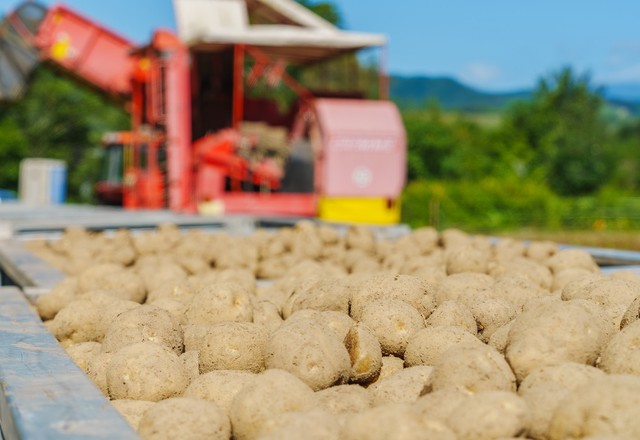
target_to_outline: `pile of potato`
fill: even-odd
[[[330,227],[303,221],[293,227],[241,237],[197,231],[182,232],[170,225],[134,236],[125,230],[112,235],[90,233],[81,229],[69,230],[60,240],[37,247],[48,258],[67,270],[69,277],[36,302],[37,311],[57,340],[144,439],[461,439],[640,439],[640,279],[629,273],[604,276],[589,254],[580,250],[562,250],[550,242],[523,243],[507,239],[496,242],[456,230],[418,229],[396,240],[378,240],[371,229],[355,225],[342,234]]]

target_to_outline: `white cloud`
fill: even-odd
[[[482,62],[472,62],[466,66],[458,73],[461,80],[469,84],[481,86],[489,86],[497,80],[499,80],[502,76],[501,70],[496,66]]]

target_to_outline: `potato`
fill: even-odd
[[[214,402],[188,398],[174,397],[155,404],[145,412],[140,421],[138,431],[141,437],[146,440],[171,440],[179,438],[210,440],[229,440],[231,433],[231,428],[228,416]]]
[[[466,272],[449,275],[437,286],[435,293],[436,304],[440,304],[446,301],[458,301],[463,294],[480,295],[487,289],[494,285],[495,281],[491,276],[485,274]]]
[[[525,392],[519,394],[528,406],[529,410],[529,428],[528,436],[534,439],[541,439],[548,440],[550,423],[554,413],[563,399],[570,393],[569,389],[554,383],[548,382],[531,387]]]
[[[403,356],[409,339],[418,331],[425,327],[424,319],[418,310],[407,303],[397,300],[377,300],[367,305],[363,310],[361,318],[361,322],[367,326],[379,340],[384,355],[390,354],[398,356]]]
[[[593,272],[598,272],[599,268],[592,256],[584,250],[580,249],[565,249],[559,251],[545,261],[545,264],[551,269],[554,274],[568,268],[583,268]]]
[[[519,257],[523,257],[527,251],[527,247],[524,242],[520,241],[510,238],[502,238],[495,243],[492,250],[493,252],[493,256],[498,260],[510,259]]]
[[[83,279],[81,274],[79,278],[79,283],[80,289],[84,292],[88,292],[92,290],[103,290],[113,296],[120,299],[132,301],[139,303],[144,303],[147,293],[143,280],[137,274],[132,271],[126,271],[122,271],[106,275],[103,279],[91,280],[90,282],[92,287],[84,288],[81,284]]]
[[[419,249],[422,255],[427,255],[432,253],[438,246],[439,236],[435,228],[431,227],[422,227],[414,229],[406,238]]]
[[[194,380],[199,377],[200,373],[199,366],[199,351],[186,351],[179,356],[179,358],[183,364],[190,384]]]
[[[127,346],[114,353],[106,373],[107,385],[109,396],[113,399],[127,399],[157,401],[180,395],[188,385],[189,380],[188,375],[183,364],[175,353],[169,349],[153,342],[148,341]]]
[[[359,249],[365,252],[370,253],[374,252],[376,239],[374,233],[370,228],[363,225],[350,225],[346,233],[345,238],[346,247],[350,249]]]
[[[273,332],[282,325],[283,319],[279,311],[278,307],[269,301],[264,300],[260,300],[253,303],[253,322],[256,324],[261,326],[269,333]]]
[[[373,398],[372,394],[366,389],[359,385],[353,384],[345,384],[331,387],[319,391],[315,393],[315,401],[319,408],[323,409],[336,416],[351,413],[358,413],[371,407]]]
[[[578,439],[596,435],[629,438],[640,438],[640,420],[637,409],[640,405],[640,380],[637,376],[621,375],[608,375],[592,381],[572,391],[558,406],[552,417],[549,432],[550,440]]]
[[[152,305],[140,305],[117,316],[109,327],[105,335],[102,346],[103,352],[115,352],[125,346],[145,341],[149,341],[161,344],[172,350],[178,355],[182,354],[184,348],[183,343],[183,330],[167,311]]]
[[[543,262],[558,252],[558,246],[556,243],[549,241],[531,241],[527,247],[525,254],[527,257],[536,261]]]
[[[496,349],[500,353],[504,355],[507,347],[509,334],[514,321],[512,320],[500,327],[492,334],[487,343],[490,346]]]
[[[174,286],[186,280],[189,274],[178,264],[172,261],[164,261],[153,261],[136,267],[136,271],[143,280],[147,291],[152,292],[164,286]]]
[[[382,365],[382,350],[379,341],[370,329],[362,323],[356,323],[349,331],[344,340],[345,347],[348,351],[351,362],[351,368],[349,380],[356,383],[368,383],[374,380],[379,376]]]
[[[446,423],[447,419],[453,410],[454,410],[473,394],[453,388],[444,388],[444,389],[433,391],[422,396],[417,399],[413,406],[413,410],[417,413],[420,418]]]
[[[39,315],[44,320],[48,320],[53,319],[58,312],[76,298],[80,293],[78,285],[78,280],[74,277],[66,278],[56,284],[49,294],[41,295],[35,300],[35,305]]]
[[[489,265],[490,252],[478,249],[471,245],[462,246],[451,249],[446,252],[446,270],[449,275],[468,272],[477,273],[487,273]]]
[[[455,388],[463,391],[476,393],[482,391],[507,391],[516,392],[516,379],[511,369],[503,357],[494,349],[483,344],[473,345],[465,345],[454,347],[443,353],[433,367],[433,372],[431,378],[431,384],[434,391],[446,388]]]
[[[93,341],[89,342],[85,342],[69,346],[65,348],[66,353],[73,361],[80,368],[86,373],[88,364],[91,360],[101,352],[102,344]]]
[[[583,268],[567,268],[569,269],[564,269],[554,275],[553,282],[551,288],[552,291],[560,291],[566,286],[570,283],[576,281],[580,281],[591,278],[595,279],[599,279],[601,276]]]
[[[161,298],[151,302],[149,301],[145,302],[146,305],[151,305],[167,311],[175,322],[180,323],[183,313],[184,315],[185,304],[178,300],[169,297]]]
[[[457,246],[467,245],[467,244],[471,243],[471,238],[468,234],[461,230],[456,228],[449,228],[440,232],[440,239],[439,241],[444,248],[453,248]]]
[[[352,318],[359,321],[365,307],[374,301],[382,299],[389,300],[398,300],[403,301],[415,308],[426,318],[432,313],[435,308],[434,298],[435,292],[435,287],[427,282],[413,276],[405,275],[393,275],[385,273],[378,273],[361,279],[361,282],[354,286],[352,290],[350,312]]]
[[[373,397],[372,406],[378,406],[390,403],[413,403],[422,395],[431,391],[431,375],[434,368],[427,366],[416,366],[405,368],[377,381],[368,388]]]
[[[484,342],[487,343],[493,334],[501,327],[512,320],[517,314],[516,308],[506,299],[481,296],[468,297],[470,298],[462,297],[460,300],[467,305],[473,316],[478,330],[478,338]]]
[[[579,299],[588,299],[598,304],[604,308],[615,330],[619,329],[624,314],[636,297],[640,296],[640,283],[627,280],[611,278],[601,278],[593,281],[579,288],[563,291],[562,296],[562,300]]]
[[[232,423],[233,433],[233,439],[244,440],[258,438],[265,428],[265,422],[279,414],[306,410],[314,407],[314,393],[312,389],[294,375],[283,370],[271,369],[260,374],[252,381],[238,392],[232,401],[230,418]]]
[[[251,293],[255,293],[257,286],[256,280],[254,274],[247,269],[239,268],[234,268],[230,269],[218,269],[210,270],[189,278],[192,283],[197,286],[197,290],[201,289],[211,284],[226,283],[238,284],[242,285],[247,292]]]
[[[594,367],[575,363],[567,362],[556,365],[541,367],[531,372],[520,385],[518,392],[528,405],[530,413],[530,424],[529,435],[535,438],[542,438],[547,439],[549,435],[549,426],[554,413],[561,401],[573,390],[598,378],[606,376],[603,372]]]
[[[482,344],[479,340],[467,331],[459,327],[428,327],[415,333],[409,340],[404,355],[405,361],[407,366],[423,365],[432,366],[436,364],[444,352],[457,345],[466,346],[477,346]]]
[[[329,413],[320,409],[312,409],[307,411],[276,414],[265,422],[265,428],[262,435],[259,436],[260,440],[296,440],[304,438],[310,440],[339,440],[340,430],[340,425],[336,422],[334,417]]]
[[[423,256],[423,255],[412,257],[406,260],[400,269],[400,273],[403,274],[419,276],[421,274],[431,271],[435,274],[439,274],[443,278],[447,276],[443,254],[434,252],[434,253],[428,256]]]
[[[86,367],[86,374],[91,380],[100,390],[106,397],[109,397],[107,382],[107,370],[113,357],[113,353],[100,353],[88,360]]]
[[[281,369],[290,372],[302,380],[315,391],[326,388],[332,385],[343,383],[349,378],[351,367],[349,354],[339,338],[328,328],[312,320],[299,318],[291,322],[287,321],[277,330],[272,333],[265,346],[265,363],[267,368]]]
[[[640,340],[640,321],[635,321],[627,326],[612,338],[604,348],[602,352],[599,367],[606,372],[613,374],[627,374],[640,375],[640,352],[639,348]]]
[[[426,321],[426,325],[434,327],[445,326],[445,327],[454,326],[463,328],[471,334],[476,335],[477,333],[477,326],[476,321],[471,311],[463,304],[453,301],[443,301],[429,317]]]
[[[108,326],[121,313],[135,307],[140,307],[137,303],[116,298],[101,292],[96,292],[95,294],[85,295],[74,300],[57,313],[50,326],[50,330],[57,339],[62,342],[66,340],[72,343],[76,343],[93,341],[102,342]]]
[[[359,440],[363,439],[374,440],[399,440],[403,439],[422,440],[455,440],[456,436],[450,429],[440,422],[419,418],[411,409],[411,405],[404,403],[393,403],[372,408],[354,415],[349,418],[341,434],[341,440]]]
[[[336,311],[348,314],[349,310],[350,296],[347,285],[338,278],[327,278],[321,279],[310,285],[304,285],[294,291],[292,295],[283,309],[283,318],[287,318],[296,311],[304,309],[311,309],[321,311]]]
[[[183,324],[216,324],[225,321],[251,322],[253,319],[253,311],[250,294],[241,284],[225,283],[211,284],[198,291],[187,304],[184,314]]]
[[[522,394],[526,392],[531,388],[544,384],[551,384],[572,390],[593,380],[603,377],[605,374],[600,370],[592,366],[571,362],[562,362],[557,364],[544,366],[536,368],[523,380],[518,389],[518,393]]]
[[[204,338],[204,343],[200,349],[200,372],[205,373],[215,370],[243,370],[258,373],[265,369],[265,346],[267,338],[267,333],[264,328],[254,323],[227,321],[209,327]]]
[[[241,390],[255,379],[256,375],[248,371],[226,370],[216,370],[201,375],[191,382],[184,392],[183,397],[208,400],[213,401],[228,414],[230,414],[232,401]]]
[[[553,273],[546,265],[527,258],[516,258],[518,257],[505,260],[501,260],[489,270],[489,274],[497,279],[507,276],[527,279],[533,282],[540,288],[544,290],[549,291],[553,282]]]
[[[313,313],[310,317],[314,320],[332,331],[337,336],[339,340],[344,341],[351,328],[357,323],[347,314],[335,311],[323,311],[321,312]],[[307,309],[300,312],[297,312],[301,314],[311,310]]]
[[[517,311],[521,311],[528,301],[548,295],[548,291],[543,289],[528,277],[524,277],[518,274],[503,274],[491,288],[491,296],[509,301],[514,306]]]
[[[505,355],[520,382],[535,368],[564,361],[570,361],[592,365],[596,360],[601,348],[607,337],[606,318],[597,314],[596,305],[582,300],[573,300],[556,303],[544,304],[526,311],[516,317],[510,330]]]
[[[460,404],[447,418],[447,424],[455,433],[459,440],[488,440],[503,437],[517,437],[526,432],[528,424],[528,409],[524,400],[515,394],[503,391],[482,391],[471,396]]]
[[[139,400],[123,399],[111,400],[110,402],[115,408],[126,420],[132,428],[136,431],[138,430],[139,423],[144,413],[153,406],[155,405],[155,402]]]
[[[398,371],[402,370],[404,367],[404,359],[396,357],[392,355],[387,356],[382,356],[382,363],[379,374],[375,381],[381,380]]]
[[[620,329],[624,329],[627,326],[636,321],[640,319],[640,296],[636,297],[626,310],[621,319],[620,325]]]
[[[184,351],[199,351],[206,346],[206,336],[210,329],[214,325],[202,324],[189,324],[185,325],[182,325],[184,338]]]

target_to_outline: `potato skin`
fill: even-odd
[[[117,316],[108,328],[103,341],[102,350],[106,352],[115,352],[124,346],[139,342],[150,341],[165,345],[179,355],[184,351],[183,338],[183,331],[181,327],[166,310],[152,305],[141,305]]]
[[[229,440],[231,433],[231,428],[229,418],[214,402],[180,397],[175,397],[158,402],[146,411],[140,420],[138,431],[142,438],[146,440],[169,440],[179,438],[187,438],[197,440]]]
[[[351,362],[351,370],[349,380],[356,383],[368,383],[374,380],[379,376],[382,365],[382,350],[378,340],[368,327],[362,323],[358,323],[351,327],[344,339],[344,344],[349,354]]]
[[[253,311],[250,294],[242,284],[225,282],[211,284],[198,291],[192,298],[185,308],[183,324],[215,324],[225,321],[252,322],[253,317]]]
[[[640,405],[640,378],[636,376],[624,375],[608,375],[590,382],[574,390],[563,400],[554,413],[551,422],[549,432],[551,440],[577,439],[590,436],[619,436],[625,438],[640,438],[640,421],[637,410]]]
[[[341,341],[332,330],[318,323],[314,320],[299,318],[284,324],[270,336],[265,345],[265,363],[267,368],[285,370],[295,375],[316,391],[337,384],[345,383],[350,376],[351,366],[349,353]]]
[[[460,346],[452,348],[443,354],[433,368],[431,383],[433,390],[438,390],[446,388],[454,388],[464,391],[474,393],[482,391],[516,391],[516,378],[506,361],[495,349],[481,344],[473,346]]]
[[[182,397],[186,397],[213,401],[228,414],[230,413],[231,405],[236,394],[255,379],[256,375],[247,371],[227,370],[216,370],[201,375],[193,380],[185,390]]]
[[[242,322],[226,321],[208,327],[199,351],[200,372],[205,373],[215,370],[239,370],[259,373],[265,369],[265,346],[268,335],[263,327],[249,322]]]
[[[422,395],[431,391],[431,375],[433,371],[433,367],[425,366],[416,366],[405,368],[377,381],[367,388],[373,396],[372,406],[378,406],[390,403],[413,403]]]
[[[427,327],[413,334],[409,340],[404,355],[404,359],[407,366],[423,365],[432,366],[438,362],[443,353],[453,347],[458,345],[473,346],[482,345],[480,341],[474,336],[463,328],[462,327]]]
[[[569,361],[587,364],[594,364],[606,338],[605,321],[596,314],[597,305],[579,300],[574,300],[540,305],[524,312],[515,319],[509,333],[506,349],[506,357],[520,382],[535,368],[564,361]]]
[[[158,401],[171,397],[179,396],[187,386],[189,382],[188,375],[183,364],[177,355],[169,349],[153,342],[143,342],[126,346],[115,353],[108,365],[106,375],[108,392],[112,399],[126,399]]]
[[[411,410],[411,405],[404,403],[392,403],[386,405],[378,406],[354,415],[347,420],[340,438],[346,440],[358,440],[362,439],[377,440],[399,440],[403,439],[426,440],[456,440],[455,434],[441,422],[421,419]]]
[[[231,407],[231,419],[234,439],[247,440],[259,437],[265,428],[264,423],[275,415],[289,412],[302,411],[312,408],[314,404],[314,392],[309,386],[292,374],[280,369],[270,369],[256,376],[255,380],[246,386],[234,397]]]
[[[372,302],[383,299],[388,300],[397,300],[405,302],[417,309],[425,319],[435,310],[435,297],[436,289],[434,285],[417,277],[408,275],[395,275],[387,273],[378,273],[376,274],[368,274],[352,285],[350,312],[353,319],[357,321],[361,319],[364,308]]]
[[[449,416],[446,424],[451,427],[459,440],[487,440],[504,437],[515,437],[526,431],[528,423],[528,409],[524,400],[515,394],[502,391],[485,391],[473,395],[458,406]]]
[[[640,350],[638,350],[638,341],[640,341],[640,321],[636,321],[627,326],[610,340],[602,352],[599,367],[604,371],[611,374],[627,374],[640,375]]]
[[[371,329],[378,339],[380,343],[383,354],[388,355],[403,356],[409,340],[416,332],[425,327],[424,319],[417,309],[403,301],[395,300],[376,300],[364,307],[361,317],[361,322]]]

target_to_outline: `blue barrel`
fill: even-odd
[[[51,204],[62,204],[66,201],[67,174],[66,165],[63,163],[52,164],[50,172],[50,200]]]

